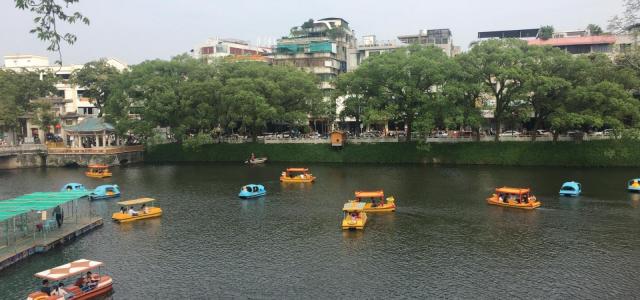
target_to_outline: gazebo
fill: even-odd
[[[69,141],[72,148],[78,148],[120,146],[121,143],[115,134],[115,128],[110,124],[104,121],[102,118],[90,117],[81,121],[76,125],[64,127],[67,136],[67,140]]]

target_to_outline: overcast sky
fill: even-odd
[[[266,1],[252,0],[212,1],[192,0],[81,0],[71,9],[80,11],[91,20],[91,26],[79,25],[64,28],[77,34],[79,40],[73,46],[63,45],[63,59],[65,63],[82,63],[102,57],[114,57],[133,65],[144,60],[159,58],[166,59],[189,50],[210,37],[226,37],[248,40],[255,44],[259,41],[272,41],[288,33],[291,27],[299,25],[309,18],[341,17],[347,20],[359,39],[363,35],[374,34],[381,40],[394,39],[397,35],[417,33],[421,29],[451,28],[454,42],[464,48],[477,36],[477,31],[534,28],[551,23],[557,30],[572,30],[585,28],[591,22],[606,28],[607,19],[621,11],[622,0],[450,0],[446,1],[414,0],[377,1],[371,0],[334,0],[312,1],[277,0]],[[45,51],[47,45],[28,32],[33,26],[33,16],[28,12],[15,9],[13,0],[2,0],[0,7],[0,55],[17,54],[35,54],[56,57]]]

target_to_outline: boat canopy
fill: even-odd
[[[89,165],[88,168],[97,169],[105,169],[109,167],[110,166],[98,164],[91,164],[93,165]]]
[[[498,193],[514,194],[518,195],[527,194],[530,192],[530,189],[526,188],[517,188],[503,187],[501,188],[497,188],[496,191]]]
[[[349,203],[345,203],[343,207],[343,211],[350,212],[356,212],[363,211],[365,207],[366,203],[360,202],[347,202]]]
[[[287,168],[286,171],[289,172],[308,172],[308,169],[306,168]]]
[[[378,191],[356,191],[355,193],[355,197],[358,198],[384,198],[384,191],[380,190]]]
[[[140,199],[129,200],[125,201],[117,202],[117,204],[125,206],[128,206],[142,204],[152,202],[156,200],[152,198],[138,198]]]
[[[50,269],[37,273],[33,276],[40,278],[54,281],[62,280],[71,277],[75,275],[81,274],[101,266],[104,264],[101,262],[88,260],[84,259],[80,259],[73,262],[69,263]]]
[[[71,190],[73,191],[57,192],[38,192],[21,196],[11,199],[0,201],[0,222],[22,214],[32,211],[46,210],[54,208],[58,206],[90,195],[91,191],[81,190]]]

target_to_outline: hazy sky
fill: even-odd
[[[452,0],[444,1],[396,0],[392,1],[336,0],[310,1],[278,0],[265,1],[251,0],[211,1],[195,0],[82,0],[71,8],[84,13],[91,21],[91,26],[79,25],[64,28],[77,33],[78,42],[72,46],[64,45],[63,52],[65,63],[81,63],[101,57],[114,57],[133,65],[147,59],[161,58],[166,59],[189,50],[210,37],[229,37],[248,40],[253,42],[273,40],[287,34],[292,26],[298,25],[310,18],[341,17],[347,20],[359,39],[363,35],[376,34],[379,40],[394,39],[397,35],[417,33],[421,29],[451,28],[454,42],[464,48],[477,36],[477,31],[532,28],[550,24],[558,30],[572,30],[585,28],[589,23],[600,24],[605,30],[607,20],[621,10],[622,0]],[[45,51],[46,45],[27,32],[33,27],[33,16],[28,12],[15,9],[13,0],[2,0],[0,7],[0,55],[15,54],[31,54],[55,56]]]

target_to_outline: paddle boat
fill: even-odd
[[[85,186],[79,183],[66,183],[60,190],[60,192],[75,191],[86,191],[86,190]]]
[[[122,223],[158,217],[162,216],[162,208],[150,206],[156,200],[152,198],[141,198],[139,199],[130,200],[118,202],[116,203],[121,206],[121,210],[118,212],[112,214],[112,218],[115,222]],[[133,205],[142,205],[137,212],[134,208]],[[148,202],[150,205],[146,206]]]
[[[353,201],[348,201],[350,202],[345,203],[342,210],[343,212],[343,218],[341,226],[343,230],[363,230],[367,220],[367,215],[365,211],[364,211],[366,203]]]
[[[266,157],[262,157],[260,158],[253,158],[245,161],[245,164],[263,164],[269,159]]]
[[[239,197],[244,199],[260,197],[266,195],[266,191],[263,185],[251,184],[242,187],[240,192],[238,195]]]
[[[538,208],[541,204],[536,198],[536,197],[530,194],[530,189],[526,188],[517,188],[503,187],[501,188],[497,188],[494,193],[491,197],[487,199],[487,204],[507,207],[525,209],[533,209]]]
[[[280,181],[288,183],[311,183],[315,181],[316,177],[309,173],[307,168],[288,168],[280,175]]]
[[[113,289],[113,281],[110,276],[100,274],[100,267],[104,264],[101,262],[82,259],[34,274],[35,277],[42,279],[44,284],[45,280],[50,289],[54,290],[53,285],[57,286],[61,283],[64,284],[63,289],[69,294],[74,294],[69,299],[85,300],[99,298],[109,296]],[[61,295],[55,296],[50,296],[42,291],[29,293],[27,300],[64,300],[65,296]],[[92,271],[90,283],[80,280],[82,277],[86,279],[87,273]],[[75,283],[69,282],[69,285],[64,282],[74,277],[78,277]],[[98,272],[93,271],[97,268]]]
[[[119,197],[121,193],[120,194],[119,186],[117,185],[101,185],[97,187],[96,187],[94,191],[90,194],[90,198],[93,200],[112,198],[114,198]]]
[[[570,182],[565,182],[562,186],[559,192],[560,196],[570,196],[568,197],[575,196],[579,196],[582,190],[581,189],[581,184],[577,182],[572,181]]]
[[[633,179],[628,182],[628,188],[627,186],[628,191],[633,192],[640,192],[640,178],[635,178],[637,179]]]
[[[380,212],[394,212],[396,208],[395,199],[394,197],[388,197],[385,199],[383,190],[376,191],[355,191],[355,202],[361,202],[365,203],[364,211],[369,213]],[[367,202],[367,198],[369,198],[371,202]]]
[[[113,176],[109,169],[109,166],[105,165],[101,165],[95,164],[94,165],[90,165],[88,166],[89,170],[85,173],[86,176],[94,178],[103,178],[109,177]]]

